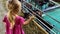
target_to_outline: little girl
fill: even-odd
[[[17,0],[9,0],[9,2],[8,0],[6,4],[8,11],[8,12],[6,16],[4,17],[3,22],[5,22],[6,28],[6,34],[25,34],[22,28],[23,25],[27,24],[32,20],[34,19],[34,16],[30,17],[26,22],[24,18],[18,15],[17,15],[20,10],[21,13],[21,3]]]

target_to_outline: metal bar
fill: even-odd
[[[54,6],[46,9],[42,11],[47,11],[53,9],[60,7],[60,5],[56,6]]]
[[[53,32],[55,33],[53,34],[57,34],[47,26],[42,22],[38,19],[38,20],[50,30]],[[28,8],[31,12],[32,10]],[[39,18],[40,16],[36,14]]]
[[[52,0],[49,0],[52,2],[58,5],[60,5],[60,4]]]
[[[26,3],[27,3],[37,9],[42,12],[48,16],[52,19],[59,23],[60,23],[60,21],[59,21],[52,17],[47,14],[39,9],[35,7],[31,4],[25,1],[23,2]]]
[[[60,30],[59,30],[54,27],[54,29],[58,30],[59,32]],[[41,10],[40,9],[40,11],[41,11]]]
[[[42,24],[41,25],[45,28]],[[32,14],[31,11],[30,14]],[[48,29],[47,31],[49,31]]]
[[[54,29],[55,29],[60,32],[60,30],[59,30],[54,27]],[[27,6],[27,8],[28,8],[28,7]],[[40,18],[41,18],[41,17],[40,16]],[[52,27],[53,27],[53,26],[52,25]]]

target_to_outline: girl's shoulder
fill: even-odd
[[[17,16],[16,20],[22,23],[22,25],[25,21],[25,19],[23,17],[19,16]]]
[[[16,20],[17,19],[23,20],[21,19],[26,20],[24,18],[20,16],[16,16]]]
[[[5,15],[3,19],[3,22],[6,22],[7,19],[7,15]]]
[[[7,19],[7,15],[5,15],[4,18]]]

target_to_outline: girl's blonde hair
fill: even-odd
[[[12,12],[16,14],[20,11],[21,11],[21,3],[17,0],[10,0],[12,1],[7,1],[6,5],[8,12],[8,18],[10,22],[10,23],[14,24],[15,20],[14,22],[14,16],[13,18]]]

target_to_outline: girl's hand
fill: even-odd
[[[31,16],[30,18],[32,21],[35,17],[36,16]]]
[[[13,27],[14,26],[10,25],[10,29],[13,29]]]
[[[11,29],[12,29],[11,25],[10,28]]]
[[[10,25],[10,29],[13,29],[14,26],[11,22]]]
[[[15,24],[16,23],[10,23],[10,29],[14,29],[13,28]]]

